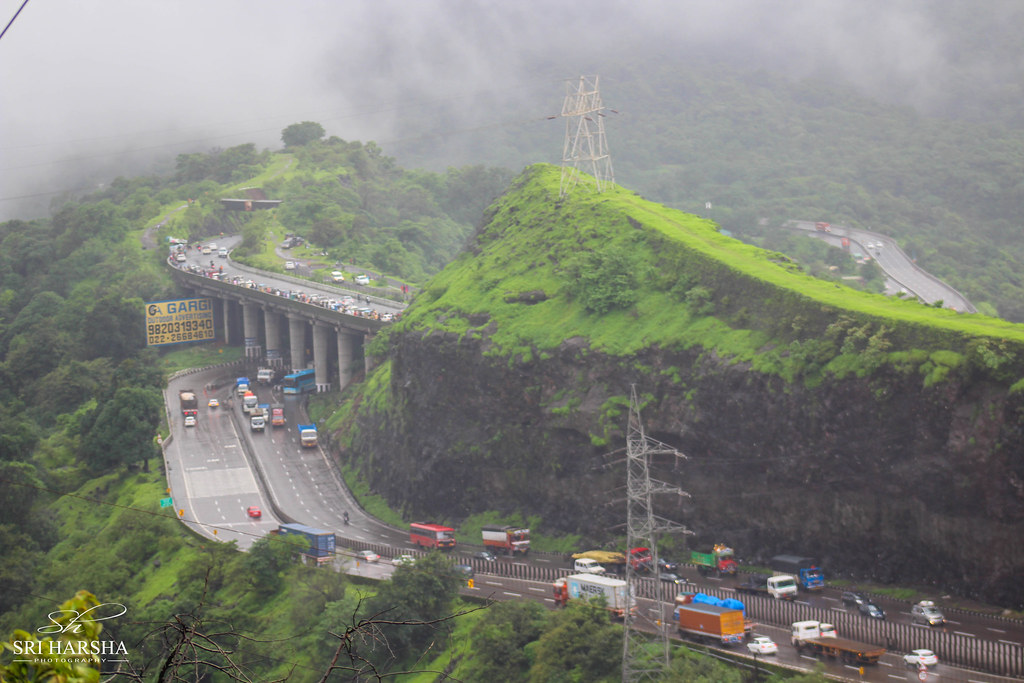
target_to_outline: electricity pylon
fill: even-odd
[[[581,76],[574,91],[570,83],[566,83],[566,94],[561,114],[566,121],[566,131],[563,151],[560,196],[565,196],[579,181],[582,163],[595,179],[597,192],[601,192],[615,180],[603,124],[604,114],[598,87],[598,77]]]
[[[631,385],[629,424],[627,434],[627,544],[626,581],[632,591],[636,572],[628,552],[635,547],[648,547],[651,551],[652,573],[658,573],[657,537],[658,532],[690,533],[684,526],[655,515],[652,504],[652,495],[671,493],[681,496],[690,496],[677,487],[650,478],[649,455],[667,454],[682,458],[687,457],[676,449],[646,436],[640,417],[640,410],[635,385]],[[647,645],[650,641],[647,633],[635,628],[642,615],[634,615],[627,609],[624,617],[622,680],[626,682],[657,680],[667,671],[670,661],[669,638],[669,624],[662,612],[655,619],[643,618],[646,623],[654,622],[658,627],[662,653],[660,661]],[[661,582],[655,579],[656,591]],[[658,599],[659,609],[664,610]]]

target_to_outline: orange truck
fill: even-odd
[[[530,546],[530,529],[521,527],[504,525],[486,525],[482,527],[483,544],[487,550],[512,555],[516,553],[528,554]]]
[[[693,603],[693,593],[680,593],[675,600],[673,618],[681,634],[693,636],[700,640],[714,641],[723,645],[732,645],[742,643],[746,635],[746,626],[743,613],[740,609],[705,603]]]

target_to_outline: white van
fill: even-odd
[[[606,569],[593,559],[589,558],[579,558],[574,561],[574,566],[573,568],[576,573],[595,574],[602,574],[606,573]]]

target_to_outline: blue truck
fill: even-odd
[[[775,555],[770,562],[770,567],[774,572],[789,574],[795,577],[800,588],[810,591],[820,590],[824,588],[824,573],[819,562],[816,558],[791,555]]]
[[[297,523],[280,524],[278,531],[279,535],[300,535],[309,541],[309,547],[302,553],[314,558],[319,562],[330,561],[335,552],[336,540],[334,533]]]

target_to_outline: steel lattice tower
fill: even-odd
[[[640,408],[635,385],[632,385],[627,441],[627,554],[634,546],[651,548],[652,571],[658,572],[657,537],[658,532],[690,533],[685,527],[655,515],[652,504],[652,495],[670,493],[682,496],[689,495],[677,487],[651,479],[649,469],[649,455],[667,454],[683,458],[687,457],[676,449],[648,437],[640,419]],[[669,667],[669,623],[662,612],[653,618],[638,613],[635,617],[627,610],[624,620],[622,680],[628,682],[659,679]],[[660,660],[654,655],[649,634],[636,629],[637,622],[658,624],[662,651]],[[630,587],[634,586],[635,570],[627,555],[626,580]]]
[[[604,113],[598,86],[598,77],[581,76],[574,90],[571,83],[566,83],[566,94],[561,114],[566,120],[566,131],[563,151],[560,196],[565,196],[579,181],[582,165],[589,170],[595,181],[597,191],[601,192],[615,180],[603,124]]]

